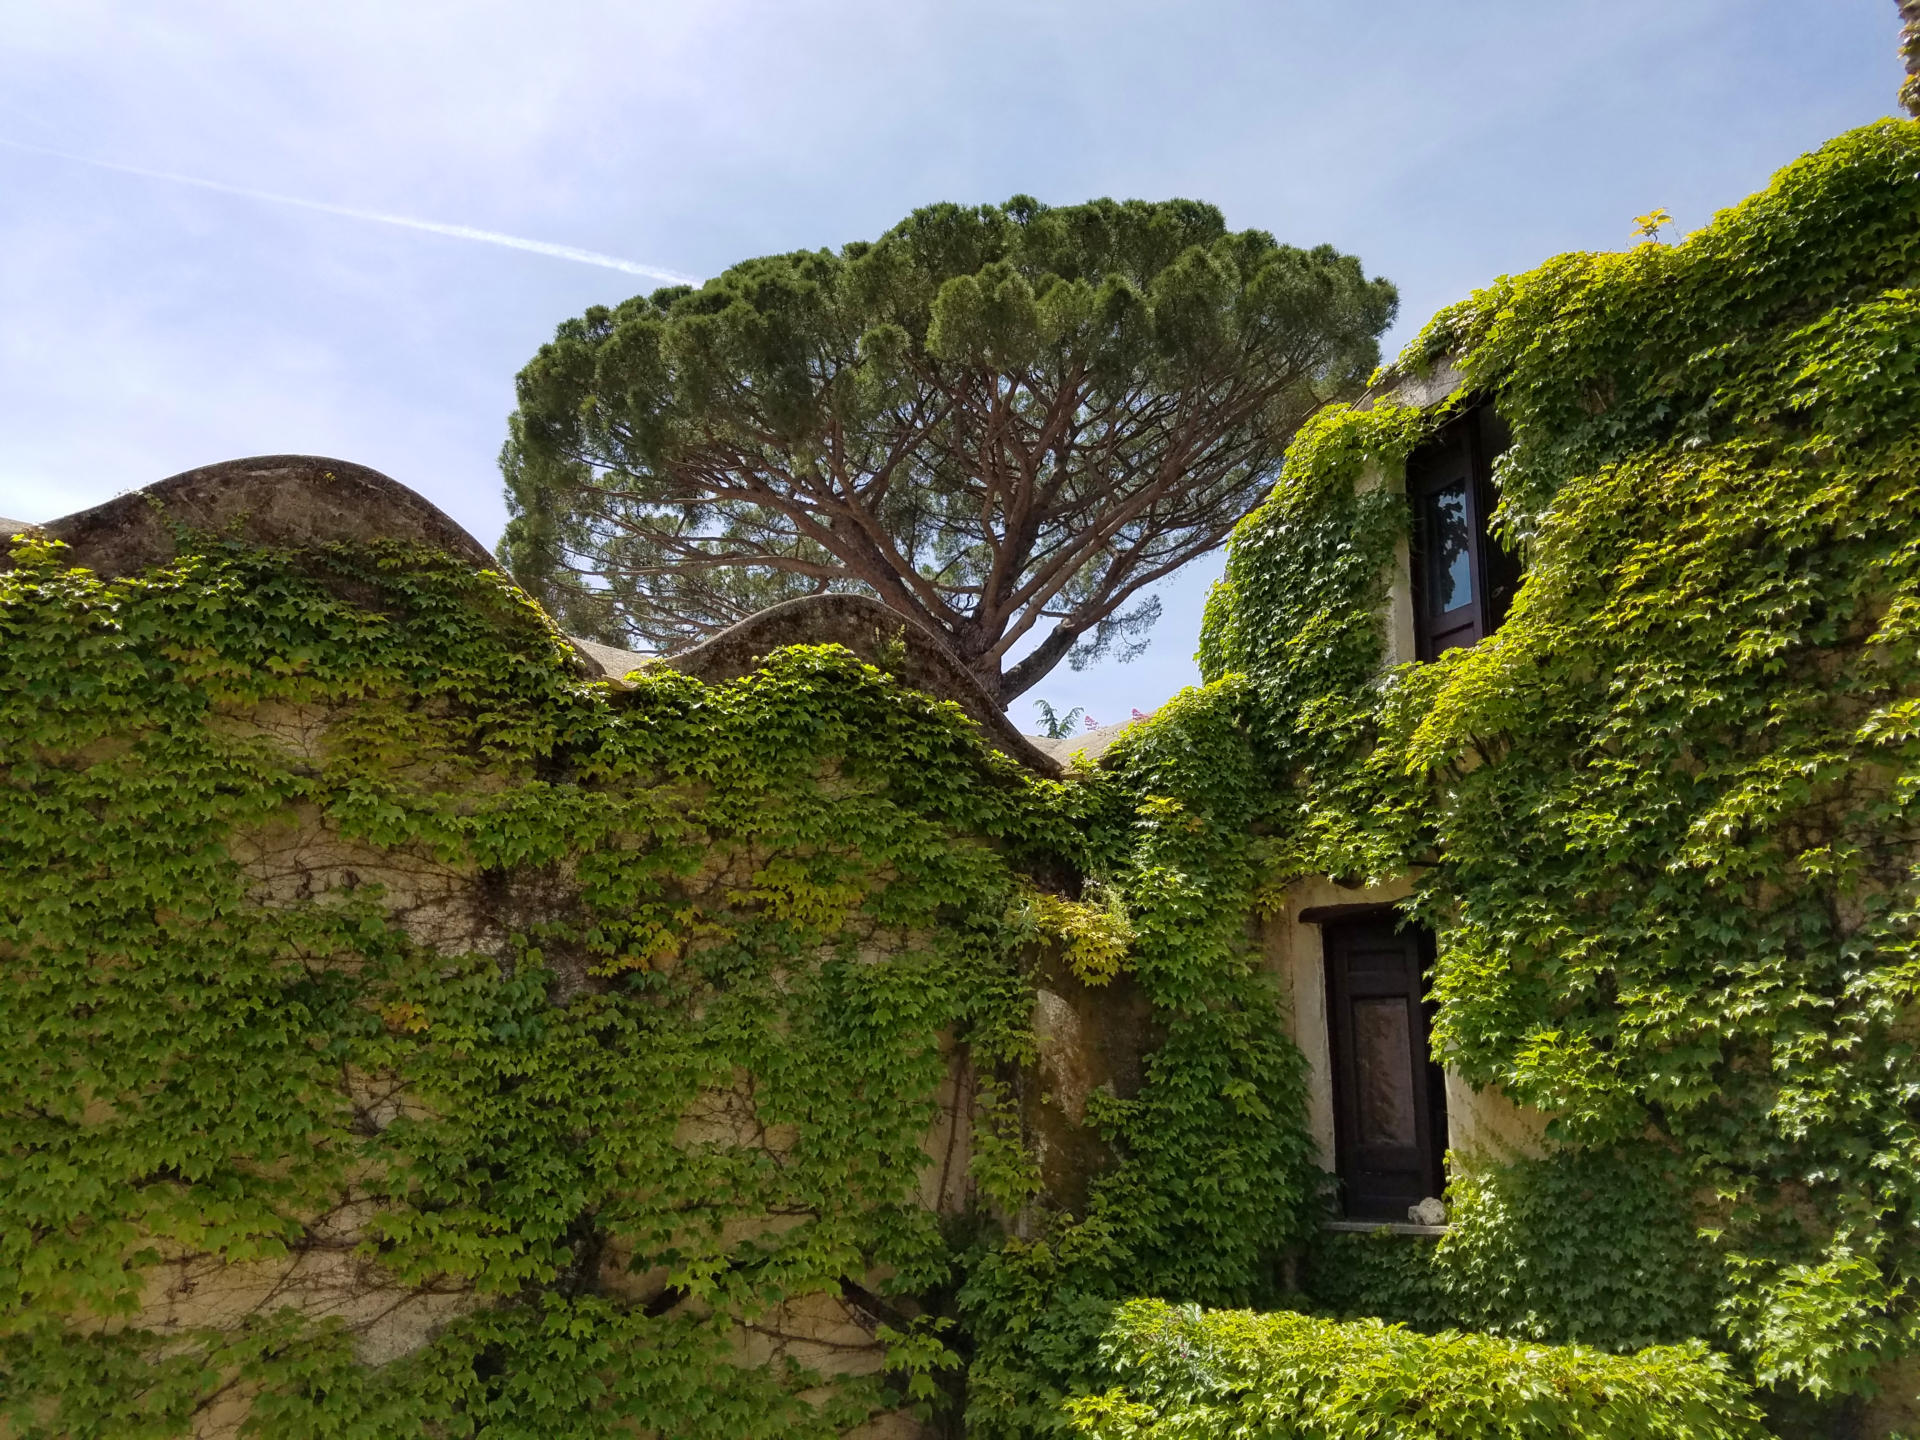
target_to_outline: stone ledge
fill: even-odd
[[[1328,1220],[1321,1223],[1322,1230],[1341,1233],[1372,1233],[1383,1230],[1395,1235],[1426,1237],[1439,1237],[1448,1233],[1449,1225],[1424,1225],[1407,1222],[1355,1220]]]

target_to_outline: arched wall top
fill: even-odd
[[[37,528],[70,546],[78,563],[112,578],[168,561],[175,552],[173,526],[233,534],[253,544],[296,546],[347,540],[401,539],[429,545],[483,568],[498,568],[494,557],[472,536],[431,502],[397,481],[369,467],[320,456],[276,455],[233,460],[189,470]]]
[[[661,657],[657,662],[711,683],[740,677],[757,667],[771,652],[786,646],[837,643],[915,689],[956,703],[985,730],[992,743],[1014,759],[1047,776],[1058,775],[1061,767],[1055,759],[1018,732],[975,677],[930,631],[871,597],[844,593],[799,597],[755,613],[683,652]]]
[[[176,553],[175,526],[233,535],[252,544],[292,547],[396,539],[428,545],[484,570],[500,568],[484,546],[436,506],[400,482],[366,466],[320,456],[276,455],[232,460],[190,470],[32,529],[67,544],[75,563],[112,578],[169,562]],[[749,617],[684,652],[660,659],[574,642],[574,651],[586,673],[616,678],[643,663],[661,663],[714,683],[750,673],[773,651],[788,645],[840,644],[915,688],[957,703],[980,725],[995,746],[1042,775],[1060,774],[1060,764],[1017,731],[975,678],[931,633],[872,598],[827,594],[789,601]]]

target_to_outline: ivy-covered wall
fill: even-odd
[[[311,494],[263,488],[220,534],[161,523],[177,483],[10,545],[0,581],[0,1135],[0,1433],[15,1436],[709,1435],[1035,1434],[1051,1430],[1114,1300],[1140,1287],[1228,1305],[1258,1298],[1305,1229],[1314,1176],[1299,1117],[1300,1070],[1243,923],[1260,866],[1246,836],[1262,798],[1234,684],[1191,696],[1114,770],[1061,782],[999,756],[964,715],[837,647],[787,647],[736,678],[708,682],[661,667],[621,687],[589,679],[537,609],[468,556],[412,542],[289,540],[278,517],[330,509],[321,483]]]
[[[1391,402],[1326,412],[1303,436],[1271,501],[1241,528],[1201,643],[1208,680],[1065,781],[1005,759],[961,713],[838,647],[791,646],[726,679],[653,669],[625,688],[588,678],[539,612],[462,547],[380,540],[365,519],[297,542],[258,523],[173,528],[137,553],[88,527],[10,542],[0,593],[0,1431],[14,1436],[1035,1435],[1065,1433],[1122,1299],[1272,1306],[1304,1275],[1322,1307],[1613,1349],[1700,1333],[1778,1393],[1864,1394],[1912,1344],[1920,1279],[1914,855],[1920,786],[1920,126],[1884,124],[1841,138],[1681,245],[1563,257],[1442,314],[1406,363],[1449,362],[1512,423],[1500,522],[1527,553],[1527,582],[1504,629],[1473,651],[1383,673],[1381,613],[1407,517],[1390,477],[1445,413]],[[1414,877],[1413,908],[1441,934],[1439,1042],[1456,1071],[1554,1116],[1545,1156],[1456,1180],[1454,1228],[1428,1258],[1327,1258],[1302,1059],[1251,921],[1305,876],[1388,883]],[[1288,1322],[1250,1324],[1440,1384],[1449,1353],[1489,1374],[1519,1352],[1501,1342],[1434,1346]],[[1656,1391],[1679,1351],[1634,1370],[1574,1354],[1541,1365]],[[1078,1407],[1081,1423],[1148,1426],[1144,1411]],[[1734,1386],[1712,1363],[1681,1388]]]
[[[1770,1386],[1817,1395],[1870,1394],[1912,1344],[1920,1300],[1920,1066],[1914,1053],[1920,733],[1920,125],[1886,122],[1840,137],[1681,243],[1565,257],[1487,288],[1437,317],[1401,363],[1408,373],[1446,361],[1462,379],[1455,401],[1430,411],[1391,402],[1324,413],[1295,447],[1275,496],[1238,533],[1202,639],[1204,672],[1249,687],[1252,725],[1289,776],[1276,883],[1307,875],[1417,878],[1413,910],[1439,932],[1437,1047],[1456,1071],[1550,1114],[1554,1156],[1456,1186],[1454,1231],[1402,1290],[1446,1319],[1501,1331],[1620,1344],[1695,1322]],[[1515,435],[1498,468],[1498,526],[1524,553],[1527,578],[1504,628],[1474,649],[1382,673],[1381,604],[1408,511],[1392,484],[1355,487],[1368,474],[1395,477],[1407,452],[1461,403],[1491,398]],[[1650,1266],[1642,1293],[1618,1292],[1619,1256],[1689,1242],[1698,1227],[1711,1293],[1681,1296]],[[1580,1227],[1500,1225],[1518,1197],[1555,1193],[1584,1210]],[[1637,1156],[1624,1170],[1591,1159],[1614,1152]]]

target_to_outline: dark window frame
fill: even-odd
[[[1427,993],[1434,952],[1432,932],[1405,920],[1394,907],[1386,906],[1364,911],[1349,906],[1321,921],[1335,1132],[1335,1170],[1340,1183],[1341,1212],[1347,1219],[1405,1222],[1408,1208],[1425,1198],[1444,1195],[1447,1134],[1444,1070],[1432,1057],[1429,1044],[1435,1008]],[[1410,1085],[1414,1125],[1414,1142],[1406,1147],[1362,1141],[1360,1103],[1363,1087],[1354,1021],[1354,1003],[1402,998],[1407,1007],[1408,1069],[1400,1076]],[[1363,952],[1371,963],[1357,968],[1353,962]],[[1397,967],[1376,962],[1398,956]]]
[[[1489,536],[1488,519],[1497,501],[1492,476],[1493,460],[1511,443],[1505,426],[1488,402],[1471,405],[1407,457],[1406,494],[1412,517],[1410,541],[1410,576],[1417,659],[1430,662],[1449,649],[1470,647],[1494,632],[1503,621],[1519,582],[1518,560]],[[1436,615],[1431,610],[1429,593],[1432,552],[1428,516],[1432,499],[1465,481],[1471,599],[1466,605]]]

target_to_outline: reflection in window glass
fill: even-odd
[[[1408,1001],[1398,998],[1356,1001],[1352,1009],[1359,1095],[1357,1108],[1358,1138],[1362,1144],[1414,1145],[1416,1141],[1414,1083]]]
[[[1462,480],[1427,496],[1424,531],[1425,571],[1429,612],[1436,615],[1462,607],[1473,600],[1466,482]]]

